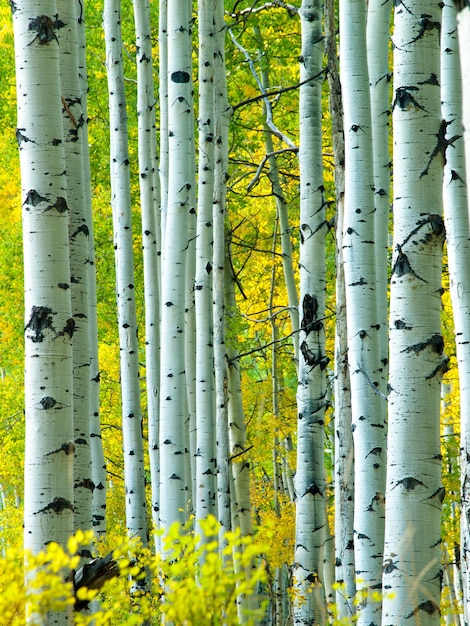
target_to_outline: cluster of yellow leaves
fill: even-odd
[[[162,552],[154,554],[134,541],[124,540],[112,554],[119,566],[120,575],[107,581],[101,590],[82,588],[77,591],[77,600],[93,602],[93,611],[75,614],[74,619],[77,626],[127,626],[141,624],[147,619],[149,624],[160,624],[162,619],[177,626],[194,626],[202,624],[209,626],[235,625],[239,623],[239,597],[254,597],[260,585],[266,584],[266,575],[261,556],[267,547],[254,543],[251,537],[241,537],[238,532],[221,533],[220,525],[212,516],[199,523],[202,536],[197,536],[177,524],[173,525],[166,536],[162,538]],[[75,600],[70,574],[80,566],[80,558],[77,554],[81,546],[91,544],[93,534],[80,532],[70,538],[65,549],[54,542],[38,555],[24,555],[19,548],[10,548],[0,562],[0,612],[3,626],[19,626],[25,623],[26,610],[31,623],[43,624],[53,612],[72,611]],[[244,623],[254,625],[262,618],[266,607],[255,600],[253,609],[247,610]],[[152,580],[146,589],[142,583],[143,579]]]

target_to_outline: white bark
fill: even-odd
[[[215,406],[212,303],[212,275],[213,209],[214,174],[214,137],[215,111],[214,70],[215,4],[214,0],[200,0],[198,8],[199,22],[199,105],[198,124],[199,136],[197,235],[196,242],[195,304],[196,326],[196,499],[195,504],[196,520],[202,519],[211,513],[215,514],[216,491]]]
[[[146,362],[145,371],[147,398],[149,453],[151,480],[151,508],[154,527],[158,527],[159,495],[159,397],[160,375],[160,327],[159,260],[158,254],[160,239],[160,192],[158,176],[155,112],[155,99],[153,79],[151,26],[149,0],[133,0],[136,37],[137,59],[137,94],[139,173],[144,273],[145,329]]]
[[[442,117],[445,123],[446,156],[444,167],[443,196],[444,217],[446,229],[448,263],[459,375],[460,400],[461,468],[461,544],[464,563],[462,581],[464,617],[467,624],[470,613],[470,529],[469,520],[470,498],[470,480],[468,459],[470,452],[470,388],[468,383],[470,371],[470,286],[469,282],[470,270],[470,235],[465,164],[465,149],[462,133],[462,81],[457,32],[457,20],[456,9],[453,4],[445,4],[442,13],[441,56],[441,85]]]
[[[108,76],[111,154],[111,182],[116,273],[116,283],[119,335],[124,465],[124,478],[126,489],[126,524],[130,537],[140,537],[144,546],[148,541],[147,528],[144,463],[140,398],[140,386],[134,280],[132,225],[126,105],[122,64],[122,50],[120,0],[106,0],[104,8],[104,22],[106,45],[106,61]]]
[[[103,536],[106,531],[106,469],[100,423],[100,378],[98,356],[98,334],[95,251],[92,209],[90,161],[88,137],[88,114],[87,105],[88,83],[86,55],[85,18],[82,11],[78,21],[78,33],[79,77],[83,118],[82,135],[82,149],[85,209],[89,231],[88,239],[89,295],[88,301],[89,307],[88,311],[90,343],[90,359],[89,374],[90,378],[89,397],[90,427],[90,444],[92,463],[93,499],[92,507],[93,529],[98,535]]]
[[[64,545],[73,531],[73,398],[71,309],[67,195],[62,123],[62,105],[60,79],[57,5],[54,1],[36,2],[23,1],[13,4],[18,116],[17,138],[20,151],[23,221],[25,296],[25,406],[26,428],[25,451],[24,548],[37,554],[52,540]],[[68,612],[48,614],[41,623],[56,624],[69,624]]]
[[[323,576],[323,553],[327,532],[326,505],[326,482],[324,472],[324,427],[325,411],[328,404],[326,385],[326,369],[328,361],[325,351],[324,322],[326,292],[325,237],[327,229],[322,171],[321,92],[321,78],[313,79],[321,71],[323,46],[322,23],[323,3],[319,0],[304,0],[300,10],[302,37],[300,73],[300,140],[299,155],[300,177],[300,317],[298,382],[297,393],[297,467],[295,479],[296,503],[296,516],[294,576],[295,601],[294,606],[294,621],[295,625],[324,623],[326,619],[326,607]]]
[[[470,422],[467,405],[461,415],[460,426],[460,445],[462,501],[461,519],[462,523],[461,532],[463,586],[465,623],[470,624],[470,466],[469,462],[470,454]],[[465,150],[466,176],[465,181],[470,180],[470,69],[467,60],[470,54],[470,4],[463,2],[455,2],[459,10],[457,17],[459,46],[461,63],[462,87],[462,112],[463,134]],[[465,347],[466,335],[461,337],[457,336],[457,348],[462,350],[462,362],[458,350],[460,388],[462,407],[463,409],[462,385],[467,398],[466,370],[468,366],[468,359],[463,357],[463,351]],[[464,299],[466,296],[466,289],[462,290],[463,283],[458,282],[457,291]],[[452,188],[461,187],[459,180],[452,180]],[[470,202],[467,196],[467,209],[470,213]],[[468,280],[463,284],[467,285]]]
[[[441,262],[444,226],[441,216],[442,206],[443,128],[440,109],[439,64],[440,4],[416,1],[411,12],[404,4],[396,4],[394,20],[394,95],[393,112],[394,134],[394,251],[392,264],[390,318],[390,376],[388,450],[383,590],[383,624],[438,624],[441,570],[440,510],[444,493],[441,483],[440,431],[439,427],[441,378],[447,367],[440,324]]]
[[[169,143],[168,128],[168,35],[167,30],[168,0],[159,0],[159,42],[158,49],[159,71],[159,112],[160,146],[159,171],[160,175],[161,205],[161,249],[163,250],[166,227],[166,222],[168,199],[168,193]]]
[[[92,464],[90,442],[90,344],[89,317],[89,240],[90,228],[85,196],[84,165],[82,152],[84,119],[83,115],[81,86],[79,80],[78,53],[78,23],[81,7],[73,0],[61,2],[60,20],[65,24],[59,31],[58,36],[61,54],[60,65],[63,113],[64,145],[67,173],[67,195],[70,208],[70,262],[71,280],[73,355],[74,439],[75,450],[74,461],[74,529],[90,530],[92,524],[92,507],[94,486],[92,474]],[[82,556],[92,556],[88,549],[82,546]]]
[[[387,303],[378,301],[375,266],[375,210],[373,192],[374,178],[369,85],[366,50],[366,6],[363,0],[340,1],[340,61],[344,116],[345,150],[345,183],[344,218],[342,239],[344,266],[348,340],[348,359],[351,390],[352,426],[354,441],[354,533],[355,565],[358,591],[364,591],[358,608],[358,624],[380,624],[381,603],[368,597],[375,590],[380,592],[382,571],[381,559],[384,536],[384,506],[386,449],[385,424],[385,397],[382,387],[383,363],[381,359],[380,340],[381,323],[386,316],[379,312]]]
[[[188,245],[188,223],[190,219],[193,169],[192,163],[193,157],[193,99],[191,73],[191,26],[189,22],[190,4],[189,0],[175,0],[168,8],[167,32],[168,44],[168,130],[169,155],[168,204],[163,249],[162,271],[161,358],[160,439],[160,523],[165,530],[175,521],[183,521],[188,498],[186,479],[186,459],[187,451],[185,434],[186,400],[185,355],[185,332],[186,260]]]
[[[219,544],[222,549],[226,541],[222,533],[231,529],[230,469],[229,458],[230,454],[228,430],[227,401],[227,367],[225,337],[225,229],[226,183],[228,176],[228,133],[230,110],[227,94],[225,56],[225,41],[224,4],[223,0],[217,0],[215,8],[216,25],[215,29],[216,35],[214,47],[215,133],[215,159],[213,213],[213,308],[215,395],[216,403],[216,415],[217,497],[217,515],[221,528]]]
[[[13,13],[18,101],[18,119],[17,138],[19,146],[22,181],[25,284],[25,400],[26,422],[25,495],[25,547],[37,553],[52,539],[64,543],[72,530],[73,516],[72,478],[73,474],[72,387],[71,305],[68,230],[69,211],[67,197],[62,124],[62,106],[59,73],[59,50],[56,19],[57,7],[55,2],[17,2]]]
[[[336,314],[335,337],[335,371],[334,394],[335,424],[335,555],[336,572],[335,576],[338,587],[336,594],[336,608],[339,619],[350,619],[355,612],[354,598],[356,591],[356,580],[354,558],[354,453],[351,426],[351,395],[348,366],[347,349],[347,326],[342,242],[344,211],[344,141],[341,87],[338,72],[335,13],[334,0],[325,0],[325,23],[326,51],[328,62],[329,106],[332,122],[332,141],[335,165],[336,223]]]
[[[374,203],[375,207],[374,228],[376,287],[380,328],[378,334],[380,357],[383,364],[382,382],[382,392],[386,386],[388,357],[388,241],[390,198],[390,169],[389,136],[390,103],[389,90],[390,77],[389,66],[389,35],[392,4],[391,0],[369,0],[367,12],[367,59],[369,76],[373,149],[374,189]]]

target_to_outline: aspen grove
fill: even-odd
[[[0,412],[0,622],[6,625],[135,624],[309,626],[358,623],[362,626],[470,625],[470,207],[467,183],[470,178],[470,3],[465,0],[89,0],[11,0],[0,7],[1,148],[0,153]]]

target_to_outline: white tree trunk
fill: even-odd
[[[98,356],[98,334],[95,249],[92,209],[90,159],[88,137],[88,113],[87,106],[88,80],[86,60],[86,49],[85,20],[83,14],[79,16],[78,25],[79,76],[83,119],[82,134],[82,150],[85,206],[89,231],[88,239],[89,295],[89,309],[90,359],[89,374],[90,378],[89,399],[90,425],[90,444],[92,463],[93,499],[92,507],[93,529],[100,537],[106,533],[106,469],[100,423],[100,378]]]
[[[313,79],[321,70],[323,47],[322,22],[323,4],[321,0],[303,0],[300,11],[302,36],[300,74],[300,140],[299,155],[300,177],[300,318],[298,382],[297,393],[297,467],[295,479],[296,503],[296,516],[294,576],[295,601],[294,606],[294,621],[295,625],[324,623],[326,619],[326,605],[323,584],[323,553],[327,532],[326,503],[326,483],[324,471],[324,427],[325,411],[328,404],[326,385],[326,369],[328,361],[325,351],[324,322],[326,293],[325,260],[325,236],[327,229],[322,171],[321,92],[321,78]]]
[[[199,134],[198,195],[195,290],[196,340],[196,499],[195,503],[196,521],[215,513],[216,493],[215,405],[212,302],[213,193],[214,189],[214,144],[215,102],[214,77],[215,0],[200,0],[198,7],[199,22],[199,103],[198,126]]]
[[[168,6],[168,0],[159,0],[159,42],[158,49],[159,71],[159,113],[160,147],[159,169],[160,177],[161,205],[161,235],[162,237],[161,246],[162,251],[164,246],[164,238],[166,227],[166,221],[168,201],[168,180],[169,158],[168,109],[168,37],[167,28]]]
[[[389,137],[390,101],[389,92],[390,82],[389,59],[389,37],[392,0],[369,0],[367,12],[367,58],[369,77],[373,149],[374,191],[374,202],[375,208],[374,227],[376,288],[380,328],[378,332],[380,356],[383,365],[381,389],[385,391],[388,368],[388,245],[390,197],[390,170]]]
[[[213,213],[213,318],[214,340],[214,361],[216,413],[217,501],[217,515],[221,528],[219,543],[221,549],[226,541],[223,533],[231,529],[230,467],[229,458],[230,454],[228,430],[227,401],[227,368],[225,334],[225,232],[226,184],[228,177],[228,134],[230,111],[227,94],[225,56],[225,39],[226,29],[224,21],[224,0],[217,0],[215,8],[216,32],[214,47],[215,133],[215,159]]]
[[[191,71],[191,43],[190,0],[174,0],[168,8],[167,32],[168,44],[168,131],[169,156],[168,203],[163,248],[161,295],[162,310],[161,324],[160,470],[160,521],[163,528],[167,530],[174,521],[183,521],[189,495],[186,482],[186,467],[187,443],[185,435],[186,399],[185,355],[185,319],[186,267],[188,243],[188,224],[192,207],[191,201],[193,173],[193,101]]]
[[[383,313],[386,302],[378,302],[376,283],[375,225],[373,158],[369,85],[366,50],[366,6],[364,0],[345,0],[340,2],[340,61],[344,115],[345,151],[345,183],[344,218],[342,240],[344,265],[348,342],[348,358],[351,389],[352,427],[354,442],[355,497],[354,502],[354,531],[355,565],[358,591],[363,591],[358,608],[358,624],[380,624],[381,605],[367,596],[381,589],[382,564],[381,560],[384,536],[384,502],[386,457],[385,406],[386,400],[383,391],[382,373],[384,365],[381,358],[380,341],[381,322],[387,317]]]
[[[78,23],[81,7],[73,0],[68,0],[61,3],[61,19],[65,25],[59,30],[58,37],[61,54],[60,63],[63,115],[64,145],[67,173],[67,195],[70,208],[70,259],[73,335],[73,351],[74,443],[75,447],[74,464],[74,529],[90,530],[92,524],[92,509],[94,485],[93,480],[90,441],[90,342],[89,319],[89,253],[90,215],[87,209],[85,197],[84,164],[82,152],[84,119],[82,105],[82,95],[79,80],[78,43]],[[91,556],[91,553],[82,547],[83,556]]]
[[[335,560],[336,571],[335,576],[338,587],[336,593],[336,608],[339,619],[350,619],[355,612],[356,577],[354,559],[354,453],[351,426],[351,395],[348,365],[347,342],[347,325],[342,242],[344,211],[344,141],[341,84],[339,79],[336,37],[335,6],[334,0],[325,0],[325,45],[328,62],[329,108],[332,120],[332,142],[335,166],[336,219],[336,314],[335,337],[335,372],[334,395],[335,423]]]
[[[441,84],[442,116],[446,124],[446,139],[449,143],[447,148],[444,169],[443,200],[451,297],[455,328],[456,348],[459,373],[460,400],[461,470],[461,553],[463,557],[463,579],[462,583],[464,615],[465,623],[469,624],[470,610],[470,471],[468,460],[470,456],[470,387],[468,383],[470,371],[470,328],[469,324],[470,302],[470,246],[469,242],[470,236],[467,184],[464,141],[461,135],[462,123],[462,111],[465,118],[466,112],[462,107],[462,77],[459,53],[459,40],[457,36],[457,16],[455,6],[444,4],[442,15],[441,55]],[[458,30],[463,39],[461,46],[463,56],[468,53],[463,49],[470,34],[470,19],[467,32]],[[468,127],[469,118],[464,123],[464,133]],[[465,105],[470,104],[470,98]]]
[[[104,7],[104,20],[109,100],[111,156],[111,182],[116,273],[116,283],[119,335],[124,465],[124,478],[126,489],[126,525],[130,536],[140,538],[145,546],[148,539],[146,508],[145,483],[138,351],[134,280],[132,225],[126,104],[122,63],[121,13],[119,0],[106,0]]]
[[[33,2],[25,1],[12,4],[15,46],[18,117],[17,137],[20,153],[23,221],[25,294],[25,406],[26,428],[25,451],[24,548],[36,554],[52,541],[65,545],[73,530],[73,436],[72,321],[71,312],[67,188],[63,141],[58,35],[59,23],[57,5],[55,1]],[[55,624],[69,624],[68,612],[49,614],[42,623]]]
[[[148,428],[151,493],[151,508],[154,527],[158,528],[159,514],[159,397],[160,375],[160,308],[159,279],[160,209],[160,188],[158,176],[155,112],[155,100],[152,59],[153,59],[149,0],[133,0],[136,37],[137,59],[137,98],[140,201],[142,216],[142,231],[144,275],[145,325],[146,366],[145,371],[147,398]]]
[[[447,367],[441,330],[441,257],[445,233],[442,217],[442,172],[444,151],[443,126],[440,109],[439,64],[440,5],[416,0],[411,11],[402,3],[395,5],[394,28],[394,93],[393,112],[394,134],[394,249],[392,265],[390,316],[390,376],[388,450],[383,590],[383,624],[438,624],[441,571],[440,511],[444,492],[441,482],[440,430],[439,426],[441,378]]]

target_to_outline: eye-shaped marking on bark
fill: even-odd
[[[36,144],[36,142],[28,138],[22,131],[26,130],[23,128],[17,128],[16,131],[16,137],[17,143],[20,149],[21,149],[22,144],[27,142],[31,142]]]
[[[395,274],[398,278],[408,273],[412,272],[412,269],[407,257],[404,253],[400,251],[392,271],[392,274]]]
[[[87,225],[85,224],[80,225],[71,236],[71,239],[74,239],[78,234],[82,234],[86,237],[90,236],[89,235],[89,229]]]
[[[398,486],[403,486],[406,491],[411,491],[415,489],[417,486],[427,487],[424,483],[417,479],[413,477],[406,477],[396,483],[392,489],[394,489]]]
[[[401,352],[405,353],[409,353],[413,352],[417,354],[423,350],[428,347],[434,352],[438,354],[442,354],[444,349],[444,340],[441,334],[435,334],[425,341],[415,344],[406,348]]]
[[[59,41],[54,31],[65,26],[65,23],[58,19],[56,14],[54,22],[49,16],[41,15],[33,18],[29,22],[28,29],[37,33],[33,40],[28,45],[32,45],[37,40],[40,45],[47,44],[54,40]]]
[[[44,410],[48,410],[56,406],[57,402],[55,399],[49,396],[44,396],[39,402],[41,406]]]
[[[34,207],[38,206],[41,202],[46,202],[47,198],[43,196],[40,195],[37,191],[33,189],[34,190],[29,190],[26,195],[26,197],[23,203],[23,205],[29,205]]]
[[[67,211],[68,211],[68,206],[66,201],[65,198],[61,197],[57,197],[56,202],[47,209],[52,209],[52,208],[56,209],[58,213],[63,213]]]
[[[51,511],[57,514],[61,513],[66,510],[74,511],[74,507],[70,501],[64,498],[59,497],[55,497],[54,500],[45,507],[35,512],[34,511],[34,515]]]
[[[74,488],[83,488],[87,489],[92,492],[93,492],[95,488],[95,484],[92,480],[88,478],[85,478],[75,484],[74,483]]]
[[[385,502],[385,499],[382,493],[378,492],[376,492],[370,503],[367,508],[367,511],[376,511],[376,507],[377,505],[381,505],[383,506]],[[378,466],[378,464],[374,464],[374,467]]]
[[[24,331],[31,330],[33,334],[28,337],[34,343],[41,343],[44,339],[44,332],[47,328],[55,333],[52,322],[52,317],[53,311],[49,307],[37,306],[33,306],[31,310],[31,315]]]
[[[435,29],[439,32],[437,33],[440,34],[441,26],[440,22],[431,20],[429,15],[425,14],[421,16],[420,27],[417,36],[404,45],[408,45],[415,42],[424,36],[425,33],[431,31]]]
[[[398,567],[395,562],[391,559],[387,559],[384,561],[383,568],[383,572],[387,574],[391,574],[394,570],[398,569]]]
[[[431,73],[430,76],[426,80],[422,81],[418,81],[418,83],[416,84],[423,85],[429,85],[440,86],[440,84],[437,76],[435,73]]]
[[[301,323],[301,329],[305,331],[307,334],[312,330],[311,326],[317,318],[318,304],[317,298],[313,295],[309,294],[305,294],[304,298],[302,303],[303,315]]]
[[[419,104],[415,98],[411,94],[412,91],[419,91],[419,88],[415,86],[405,86],[401,87],[398,87],[395,92],[395,98],[392,104],[392,110],[397,106],[403,110],[407,110],[411,108],[411,107],[415,107],[421,110],[426,111],[426,109]]]
[[[404,616],[407,619],[417,615],[421,611],[431,615],[435,613],[440,613],[440,610],[438,604],[432,600],[426,600],[416,606],[414,610],[408,614]]]
[[[451,182],[454,181],[458,180],[465,185],[465,183],[464,181],[458,173],[453,169],[451,169]]]
[[[407,325],[405,321],[400,319],[399,320],[395,320],[393,324],[397,330],[405,329],[406,330],[411,330],[412,328],[411,326]]]

